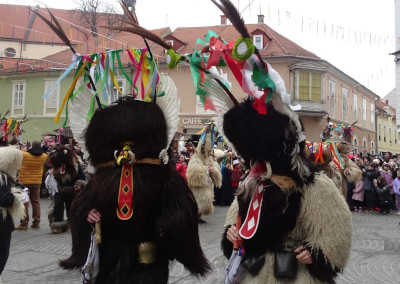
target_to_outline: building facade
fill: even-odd
[[[399,133],[397,132],[396,119],[396,111],[394,107],[389,106],[388,101],[384,102],[378,99],[376,103],[377,119],[377,140],[378,150],[380,153],[389,152],[393,154],[400,154]]]
[[[246,24],[254,44],[259,50],[260,55],[280,74],[285,83],[286,88],[292,97],[293,104],[302,107],[298,112],[304,126],[307,140],[317,142],[321,140],[320,135],[325,127],[328,119],[336,124],[352,125],[354,129],[352,148],[358,153],[363,152],[376,153],[376,132],[375,101],[379,96],[328,62],[303,48],[273,30],[263,22],[263,17],[259,16],[257,24]],[[43,96],[61,74],[61,70],[47,66],[30,70],[0,70],[0,88],[6,95],[0,97],[0,113],[4,113],[7,108],[12,108],[12,117],[17,118],[26,114],[30,118],[23,127],[25,131],[22,141],[37,139],[37,135],[61,127],[52,122],[72,79],[71,75],[66,77],[59,86],[59,90],[44,100]],[[160,71],[169,74],[176,84],[181,102],[181,111],[178,135],[182,140],[196,139],[198,131],[217,114],[210,111],[205,111],[196,95],[189,64],[182,63],[174,70],[168,69],[165,62],[165,49],[150,42],[152,53],[159,58],[158,62]],[[156,33],[169,42],[177,53],[186,54],[202,48],[196,43],[198,38],[204,40],[204,35],[211,30],[227,41],[234,41],[240,36],[232,25],[228,25],[222,16],[221,25],[204,27],[181,27],[172,31],[168,28],[156,30]],[[145,48],[142,38],[129,34],[119,34],[114,37],[126,41],[126,47]],[[53,61],[68,66],[71,62],[71,53],[67,50],[45,57],[45,61]],[[227,68],[221,68],[222,72],[227,73],[228,80],[232,82],[232,92],[239,101],[246,97],[233,75]],[[121,72],[116,71],[118,84],[129,94],[131,87]],[[123,59],[124,67],[129,68],[131,79],[136,75],[136,69],[129,65],[129,60]],[[99,52],[93,48],[89,53]]]

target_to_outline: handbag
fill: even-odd
[[[95,227],[92,231],[91,236],[91,242],[86,262],[82,268],[83,282],[85,284],[95,283],[97,277],[99,273],[99,266],[100,262],[99,257],[99,245],[101,242],[101,240],[99,236],[100,232],[100,224],[96,222]]]
[[[244,253],[243,245],[242,243],[242,239],[238,239],[234,244],[232,254],[230,258],[226,268],[225,271],[226,278],[224,283],[227,284],[234,284],[239,283],[242,281],[238,278],[240,278],[238,274],[239,267],[243,257]],[[241,218],[240,214],[237,218],[237,220],[236,227],[239,229],[241,225]]]
[[[289,280],[296,278],[297,272],[298,263],[295,252],[290,251],[276,251],[274,257],[274,277]]]

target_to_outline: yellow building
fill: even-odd
[[[376,100],[377,122],[377,142],[378,152],[389,152],[393,154],[400,153],[399,133],[397,133],[396,120],[396,113],[395,109],[391,107],[386,103],[380,100]]]

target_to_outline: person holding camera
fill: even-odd
[[[392,198],[390,192],[390,187],[387,183],[384,177],[381,176],[376,179],[373,180],[373,186],[374,190],[376,193],[380,210],[379,212],[382,214],[389,214],[390,212],[391,205],[392,201]]]
[[[362,177],[363,177],[364,187],[364,200],[367,206],[366,211],[371,213],[375,212],[374,207],[375,209],[375,201],[373,189],[373,180],[378,178],[379,176],[380,178],[380,173],[377,169],[378,165],[376,163],[373,162],[369,163],[366,169],[364,167]]]

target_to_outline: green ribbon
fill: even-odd
[[[120,52],[122,51],[121,49],[116,53],[117,57],[117,60],[120,68],[123,74],[127,80],[130,84],[132,87],[133,83],[132,81],[125,71],[122,64],[120,57]]]
[[[272,96],[273,91],[275,91],[276,87],[275,83],[274,82],[270,77],[268,73],[264,69],[260,68],[257,64],[254,64],[253,69],[252,80],[255,84],[257,86],[265,90],[268,90],[268,95],[267,95],[265,103],[269,102]]]

